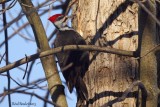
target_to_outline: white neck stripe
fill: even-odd
[[[69,30],[75,30],[72,28],[70,28],[66,26],[67,27],[63,27],[58,30],[62,31]]]

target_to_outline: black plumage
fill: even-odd
[[[88,92],[85,84],[83,80],[83,78],[85,74],[88,69],[89,65],[89,52],[87,51],[81,51],[78,50],[74,51],[63,51],[59,53],[56,54],[61,70],[63,70],[62,72],[64,77],[66,80],[67,85],[70,92],[72,92],[74,87],[74,85],[77,91],[78,98],[80,98],[82,100],[87,100],[88,96]],[[59,33],[58,31],[57,36],[54,42],[54,47],[56,47],[68,45],[86,45],[86,43],[84,39],[75,31],[70,29],[67,29],[63,30],[59,30]]]

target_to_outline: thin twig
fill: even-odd
[[[5,49],[6,55],[5,53],[6,57],[6,65],[10,64],[9,63],[9,54],[8,41],[8,29],[6,29],[4,30],[5,40]],[[10,75],[9,70],[7,70],[7,74],[8,86],[8,90],[10,90],[11,83],[10,79]],[[6,26],[7,24],[6,14],[4,11],[3,16],[3,26]],[[8,99],[9,107],[11,107],[11,97],[12,96],[8,95]],[[5,9],[5,4],[2,4],[2,9]]]
[[[53,7],[49,5],[48,17],[50,17],[50,15],[52,11],[52,9]],[[47,32],[48,27],[49,29],[49,24],[50,24],[48,20],[46,24],[45,31]]]
[[[50,93],[49,90],[48,90],[45,96],[45,100],[46,98],[48,101]],[[47,107],[47,102],[44,102],[44,106],[42,107]]]
[[[0,29],[0,33],[1,32],[10,26],[15,22],[22,18],[25,14],[18,14],[20,15],[16,17],[18,18],[16,18],[7,24],[4,28]],[[50,1],[48,0],[44,2],[37,6],[36,9],[38,9],[42,7],[44,5]],[[18,0],[16,0],[16,1],[17,1]],[[54,9],[55,9],[55,8],[54,7]]]
[[[156,45],[156,46],[152,48],[147,52],[143,55],[139,57],[135,58],[136,59],[141,59],[148,55],[149,54],[154,51],[155,52],[154,50],[158,50],[156,49],[159,48],[160,44]]]
[[[53,32],[49,35],[48,40],[49,41],[53,38],[57,31],[57,29],[53,30],[55,31],[51,31]]]
[[[31,72],[35,62],[35,60],[31,62],[28,72],[27,77],[27,84],[29,84],[30,76]]]
[[[25,70],[23,68],[19,67],[17,67],[18,69],[24,71],[25,73]],[[4,57],[2,60],[6,61]],[[3,56],[1,55],[0,55],[1,58]],[[9,64],[11,64],[10,61]]]
[[[2,99],[0,101],[1,103],[6,95],[14,93],[16,91],[18,91],[23,88],[25,87],[28,89],[21,90],[21,92],[24,92],[28,90],[29,89],[37,89],[35,88],[34,87],[43,82],[47,80],[45,79],[47,79],[53,76],[52,74],[50,77],[44,78],[39,79],[34,81],[29,84],[27,84],[21,85],[17,87],[12,89],[9,91],[6,89],[5,88],[3,93],[0,93],[0,97],[2,97]],[[41,90],[43,87],[40,87]],[[32,87],[29,86],[34,86]],[[57,104],[53,104],[55,105]],[[4,74],[3,75],[4,77]],[[46,86],[45,85],[45,87],[46,87]],[[29,87],[30,88],[28,88],[28,87]],[[44,101],[45,101],[45,100],[44,99]],[[56,107],[57,107],[58,106],[56,106]]]
[[[10,79],[15,82],[19,87],[24,88],[24,87],[28,89],[37,89],[38,87],[35,87],[35,84],[34,87],[30,87],[26,85],[22,85],[16,81],[16,80],[12,78],[10,75]],[[1,76],[8,76],[4,74],[0,74]],[[34,87],[35,87],[35,88]]]
[[[69,5],[66,10],[65,15],[67,15],[68,14],[70,9],[78,0],[73,0],[75,1],[72,0],[69,4]]]
[[[57,0],[50,0],[50,3],[47,4],[41,7],[44,7],[52,5],[54,2],[58,1]],[[60,1],[62,0],[58,0],[59,1]]]
[[[19,93],[27,95],[32,95],[38,98],[39,99],[43,100],[41,101],[46,101],[48,103],[57,107],[60,107],[55,103],[45,99],[42,97],[36,94],[29,92],[27,92],[23,90],[12,90],[10,91],[5,91],[3,95],[0,95],[1,96],[5,96],[9,94]]]
[[[15,36],[13,35],[17,35],[16,34],[30,24],[28,23],[23,24],[19,29],[18,29],[10,35],[7,39],[9,40]],[[0,47],[2,47],[5,43],[5,41],[1,42],[3,43],[0,43]]]
[[[25,53],[26,61],[27,61],[26,68],[23,78],[24,79],[26,75],[28,66],[28,62],[27,55]]]
[[[160,27],[160,22],[152,12],[147,9],[147,7],[138,0],[135,0],[140,6],[145,12],[146,10],[146,14],[147,13],[152,17],[155,22],[156,20],[156,22]],[[148,2],[147,0],[146,2]]]
[[[24,35],[19,32],[17,32],[17,31],[13,26],[12,28],[14,31],[15,33],[16,31],[18,35],[26,40],[33,42],[35,42],[35,40],[28,38]]]
[[[30,98],[30,101],[29,101],[31,104],[33,96],[34,92],[33,90],[33,93]],[[27,106],[30,107],[30,105]]]
[[[9,40],[13,37],[14,37],[15,34],[17,34],[17,32],[21,31],[23,29],[30,24],[27,22],[24,24],[18,29],[9,36],[8,39]],[[17,21],[21,18],[23,18],[21,17],[25,14],[21,15],[20,15],[12,21],[5,26],[4,28],[0,29],[0,33],[1,32],[10,26],[16,21]],[[56,6],[52,9],[58,9],[63,5],[58,5],[59,6]],[[48,9],[44,11],[40,14],[40,16],[44,14],[48,11]],[[0,43],[0,47],[2,47],[3,46],[5,42],[3,41],[4,42]]]
[[[37,89],[46,90],[47,88],[46,89],[47,85],[43,86],[39,86],[39,84],[40,84],[46,80],[46,78],[39,79],[35,81],[31,82],[33,83],[27,84],[23,84],[22,82],[22,85],[16,81],[16,80],[11,77],[10,78],[19,86],[10,90],[19,90],[25,88],[26,88],[25,91],[32,89]],[[0,74],[2,76],[6,76],[8,75],[2,74]],[[1,96],[0,95],[0,97],[1,97]]]
[[[155,50],[157,48],[160,46],[160,44],[157,45],[149,50],[149,51],[139,58],[143,58],[144,57]]]
[[[0,65],[2,61],[6,53],[6,51],[2,56],[0,60]]]
[[[17,0],[12,0],[14,1],[10,3],[8,7],[1,10],[0,11],[1,12],[0,15],[4,13],[5,12],[7,11],[5,10],[8,10],[12,8],[14,5],[15,7],[15,5],[17,2]]]

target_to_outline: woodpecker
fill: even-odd
[[[65,53],[62,49],[62,52],[56,54],[56,56],[64,77],[66,81],[66,83],[71,94],[72,92],[74,87],[76,88],[78,99],[82,101],[87,100],[88,96],[88,93],[87,88],[83,80],[83,78],[85,74],[88,69],[89,65],[89,52],[87,51],[73,50],[75,51],[65,51]],[[67,26],[67,16],[65,16],[61,14],[57,14],[52,16],[48,19],[48,20],[52,22],[54,24],[58,31],[57,35],[54,42],[54,47],[56,47],[68,45],[86,45],[86,43],[82,36],[72,28]]]

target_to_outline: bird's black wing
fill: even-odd
[[[65,31],[59,31],[57,34],[57,36],[54,42],[54,47],[56,47],[68,45],[86,45],[86,43],[83,38],[83,37],[80,36],[79,33],[75,32],[77,31],[71,30],[67,30]],[[72,51],[69,51],[63,52],[63,48],[62,51],[62,52],[56,54],[57,57],[60,65],[61,67],[61,68],[66,66],[67,64],[68,59],[70,55],[70,52]]]

